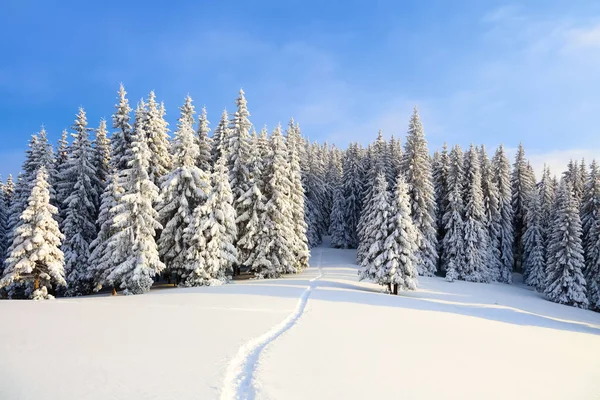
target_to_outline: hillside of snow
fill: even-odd
[[[397,399],[600,399],[600,314],[549,302],[528,288],[518,285],[447,282],[440,278],[420,278],[418,291],[395,296],[382,294],[381,287],[369,282],[358,282],[354,251],[321,247],[312,250],[311,266],[305,273],[276,280],[237,281],[229,285],[184,289],[158,288],[145,295],[112,297],[103,295],[42,302],[0,301],[0,399],[22,400],[169,399]]]

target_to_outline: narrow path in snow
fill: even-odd
[[[316,281],[324,276],[321,266],[322,258],[322,247],[312,249],[317,253],[317,261],[315,266],[319,272],[317,276],[309,280],[309,285],[301,295],[294,310],[281,322],[262,335],[251,340],[240,347],[236,355],[230,362],[227,368],[224,379],[220,397],[221,400],[254,400],[256,393],[256,386],[254,380],[254,374],[262,351],[284,333],[294,326],[303,314],[307,304],[309,297],[316,285]]]

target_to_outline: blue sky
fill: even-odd
[[[60,7],[46,1],[4,0],[0,6],[0,121],[0,176],[18,172],[28,140],[44,124],[52,140],[57,140],[63,128],[70,127],[79,106],[85,107],[91,126],[112,114],[119,82],[123,82],[133,105],[152,89],[165,104],[172,129],[185,94],[190,94],[198,108],[206,104],[213,127],[225,106],[231,111],[240,86],[246,91],[252,122],[259,127],[285,123],[292,115],[311,139],[344,145],[351,141],[370,142],[381,127],[385,134],[404,137],[412,107],[418,104],[431,148],[439,147],[443,143],[482,143],[491,148],[503,143],[512,150],[522,140],[536,168],[545,160],[558,170],[570,157],[600,157],[600,2],[596,1],[415,1],[242,1],[103,2],[59,1]]]

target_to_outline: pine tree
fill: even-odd
[[[64,209],[64,203],[69,194],[64,192],[60,188],[61,177],[64,173],[71,150],[68,141],[68,132],[65,128],[62,133],[61,137],[58,143],[57,149],[54,161],[54,177],[50,177],[50,181],[54,183],[56,196],[53,204],[58,208],[58,212],[55,216],[55,218],[61,226],[63,220],[66,215],[66,209]]]
[[[539,186],[540,201],[541,213],[540,222],[545,245],[547,248],[548,239],[552,221],[552,211],[554,204],[556,195],[549,168],[545,165],[544,166],[543,174]]]
[[[94,166],[94,155],[89,136],[85,111],[80,107],[73,129],[75,131],[71,154],[67,162],[61,178],[64,192],[69,194],[64,203],[66,212],[62,227],[65,238],[62,248],[65,258],[65,268],[68,285],[67,295],[80,295],[89,294],[92,290],[91,282],[87,279],[89,275],[89,246],[97,236],[96,225],[97,211],[96,207],[99,202],[97,190],[99,186],[97,172]]]
[[[337,187],[334,190],[334,199],[331,217],[331,225],[330,229],[331,239],[331,247],[336,248],[341,248],[345,249],[349,248],[349,244],[346,239],[347,235],[347,225],[344,217],[345,203],[343,193],[341,188]]]
[[[581,212],[582,216],[583,234],[583,245],[585,252],[585,268],[584,273],[587,286],[587,291],[590,308],[597,311],[600,310],[600,174],[597,163],[593,159],[590,169],[590,173],[585,188],[585,194]]]
[[[485,215],[485,222],[490,242],[489,255],[490,256],[488,268],[490,273],[490,279],[497,282],[500,278],[500,272],[502,269],[502,262],[500,248],[500,236],[502,215],[499,205],[499,190],[493,178],[494,174],[493,167],[483,144],[480,150],[482,191]]]
[[[402,169],[406,175],[406,180],[409,190],[409,195],[413,220],[418,232],[418,242],[419,246],[417,267],[420,275],[432,276],[437,268],[437,232],[435,224],[435,197],[433,184],[430,158],[424,133],[416,106],[410,122],[403,158]]]
[[[570,305],[581,308],[587,308],[588,302],[586,295],[586,282],[582,272],[584,265],[584,255],[581,240],[581,223],[578,208],[578,202],[574,195],[571,184],[568,180],[562,180],[556,200],[556,213],[550,238],[548,250],[548,263],[546,273],[545,292],[549,300],[558,303]]]
[[[190,244],[186,262],[184,266],[186,271],[183,282],[183,286],[194,286],[219,284],[227,281],[231,275],[233,266],[237,261],[237,252],[234,242],[237,235],[235,210],[233,206],[233,197],[229,183],[229,174],[223,157],[217,161],[211,179],[211,190],[206,203],[198,206],[194,211],[191,224],[186,230],[186,235]]]
[[[306,150],[308,163],[307,167],[308,169],[304,181],[304,189],[306,197],[305,204],[305,219],[307,227],[306,233],[309,247],[317,247],[322,241],[322,236],[326,231],[326,213],[323,206],[326,201],[326,189],[325,184],[322,178],[323,172],[318,157],[318,146],[308,144]]]
[[[89,246],[90,252],[87,280],[92,283],[94,291],[98,291],[106,284],[108,275],[111,271],[112,255],[108,249],[108,244],[111,238],[117,231],[114,226],[115,208],[118,204],[123,192],[122,188],[119,186],[117,173],[113,172],[108,178],[108,182],[101,196],[101,204],[97,224],[100,228],[97,236]]]
[[[119,172],[127,169],[127,152],[130,147],[132,140],[132,127],[130,124],[130,114],[132,110],[126,97],[127,92],[125,90],[123,85],[121,83],[118,94],[118,102],[115,106],[116,110],[112,117],[113,128],[117,130],[113,133],[111,140],[113,149],[112,152],[111,162],[114,169]]]
[[[401,166],[403,155],[402,147],[400,139],[396,140],[392,134],[390,141],[389,151],[390,159],[390,165],[392,172],[393,176],[396,177],[403,172]]]
[[[197,135],[197,143],[199,152],[196,166],[206,173],[210,173],[212,169],[212,154],[211,154],[213,145],[212,140],[208,135],[210,131],[209,125],[210,123],[207,118],[206,107],[203,107],[201,113],[198,124]]]
[[[489,262],[490,260],[489,237],[486,227],[486,219],[484,206],[483,195],[481,188],[481,173],[479,161],[479,155],[473,144],[470,148],[465,157],[465,184],[464,191],[465,195],[464,200],[465,213],[464,240],[464,252],[465,258],[463,264],[459,266],[458,271],[459,279],[475,282],[490,282]]]
[[[252,126],[248,118],[250,115],[247,108],[247,104],[243,90],[240,89],[239,95],[236,100],[237,110],[234,115],[228,131],[229,135],[224,137],[227,142],[226,165],[229,172],[229,183],[233,196],[233,205],[237,215],[244,215],[247,210],[242,198],[250,188],[250,172],[249,168],[250,150],[250,138],[249,133]],[[239,219],[237,225],[237,231],[239,235],[244,235],[246,231],[246,226],[247,220],[243,219]],[[234,238],[235,245],[238,238]]]
[[[514,261],[513,250],[513,243],[514,239],[513,228],[513,214],[511,186],[511,167],[502,145],[500,145],[496,152],[492,161],[494,173],[492,183],[497,187],[498,193],[498,205],[500,213],[500,219],[498,227],[498,244],[500,252],[501,266],[500,273],[498,278],[500,282],[508,283],[512,283],[512,273]]]
[[[347,227],[343,247],[348,248],[356,248],[358,245],[358,234],[357,229],[362,209],[361,190],[362,189],[361,178],[362,173],[361,162],[359,155],[358,144],[351,144],[346,152],[343,165],[342,189],[345,207],[344,210],[344,218]]]
[[[228,142],[227,138],[230,136],[229,129],[228,114],[226,110],[224,110],[221,116],[220,122],[215,129],[212,139],[212,153],[213,163],[223,156],[228,157],[226,156],[228,149]]]
[[[2,275],[3,267],[6,254],[9,245],[8,240],[8,209],[8,205],[5,199],[6,197],[6,193],[5,184],[0,181],[0,278]]]
[[[191,244],[184,233],[192,223],[194,210],[207,200],[210,188],[210,176],[204,171],[197,167],[198,153],[199,151],[193,128],[194,116],[195,112],[191,97],[187,95],[184,105],[180,108],[181,112],[178,122],[172,146],[174,170],[167,175],[162,183],[160,200],[157,206],[158,220],[164,228],[157,243],[160,255],[167,268],[181,276],[186,273],[185,266],[187,262],[186,258]]]
[[[287,160],[287,148],[281,132],[282,127],[278,126],[271,135],[271,155],[267,162],[264,178],[265,186],[264,193],[266,200],[265,212],[261,214],[260,221],[262,228],[256,240],[258,251],[253,252],[247,263],[254,274],[257,278],[274,278],[279,276],[283,273],[295,272],[294,248],[293,244],[294,226],[292,219],[291,206],[288,192],[291,184],[288,176],[289,164]]]
[[[241,201],[244,205],[245,212],[241,215],[237,215],[237,220],[242,219],[246,221],[246,228],[244,233],[238,235],[239,239],[237,243],[238,259],[241,264],[249,266],[248,261],[252,258],[253,253],[258,252],[257,244],[259,236],[264,227],[261,224],[261,219],[266,207],[266,200],[264,194],[264,184],[263,182],[264,170],[263,162],[256,132],[253,132],[251,139],[251,146],[249,164],[251,172],[248,191],[242,196]]]
[[[436,223],[438,230],[438,253],[440,253],[442,241],[445,235],[445,226],[443,221],[444,215],[448,207],[448,194],[449,190],[448,181],[448,177],[450,169],[450,159],[446,142],[444,144],[441,152],[436,152],[437,156],[434,156],[432,165],[434,186],[436,199]]]
[[[307,229],[307,225],[305,221],[305,194],[302,182],[299,149],[302,144],[299,129],[294,123],[293,118],[289,124],[287,135],[287,141],[289,168],[288,170],[289,174],[290,188],[289,192],[294,236],[293,239],[293,251],[296,262],[295,269],[300,271],[308,267],[308,260],[310,255],[308,247]]]
[[[96,172],[97,182],[96,192],[98,196],[103,193],[109,177],[111,165],[110,159],[111,155],[111,145],[107,135],[106,121],[102,119],[96,132],[96,136],[93,145],[93,164]],[[100,204],[96,205],[99,209]]]
[[[368,279],[373,280],[377,278],[377,274],[382,268],[382,264],[385,260],[385,254],[387,250],[385,246],[385,242],[388,235],[387,224],[389,220],[390,208],[390,198],[387,181],[385,174],[381,171],[376,179],[372,194],[372,206],[364,219],[364,237],[368,242],[368,246],[362,259],[360,264],[359,275],[359,280]]]
[[[464,215],[463,189],[464,173],[464,156],[461,147],[457,145],[451,150],[450,157],[450,167],[447,180],[448,190],[446,197],[447,206],[442,221],[445,229],[442,244],[441,260],[442,268],[446,273],[446,279],[451,282],[458,278],[458,270],[465,257],[464,252],[464,232],[465,228]]]
[[[51,298],[47,290],[57,286],[65,286],[63,254],[60,249],[62,235],[59,230],[58,224],[52,217],[58,210],[50,204],[50,196],[47,171],[44,166],[40,166],[37,172],[28,201],[28,205],[21,215],[22,224],[16,229],[2,280],[0,280],[0,287],[5,287],[15,282],[29,281],[33,283],[34,292],[32,294],[33,299]]]
[[[417,286],[417,279],[418,273],[416,268],[417,234],[412,221],[408,196],[408,189],[404,181],[404,177],[400,174],[397,179],[386,226],[388,231],[388,235],[383,244],[384,251],[377,262],[380,266],[376,274],[376,279],[379,284],[387,284],[393,293],[397,294],[399,290],[415,290]]]
[[[513,219],[514,241],[513,247],[514,251],[514,265],[516,269],[522,269],[523,247],[523,238],[526,228],[526,223],[527,205],[535,183],[534,178],[532,181],[531,173],[525,155],[522,143],[520,143],[516,156],[511,179],[512,197]]]
[[[144,129],[144,124],[136,123],[136,128],[131,137],[131,144],[126,153],[125,157],[127,168],[119,174],[118,184],[122,189],[122,195],[118,196],[116,206],[112,208],[114,234],[108,239],[106,253],[110,256],[106,263],[110,269],[104,271],[106,278],[100,283],[103,285],[123,288],[125,294],[141,294],[149,291],[153,281],[153,277],[165,268],[164,264],[160,261],[156,243],[154,239],[156,229],[163,229],[156,219],[158,215],[151,205],[157,201],[159,196],[158,189],[149,176],[150,152],[147,143],[147,135]],[[137,113],[144,113],[141,104],[136,112],[136,120],[140,117]]]
[[[147,143],[150,154],[149,173],[149,177],[157,187],[159,187],[167,173],[172,169],[172,162],[170,152],[170,147],[167,124],[164,118],[165,111],[162,103],[159,105],[156,101],[155,93],[151,91],[148,98],[147,109],[144,116],[144,130],[147,136]]]
[[[528,271],[527,276],[526,284],[535,288],[539,291],[543,291],[545,282],[545,246],[543,234],[542,219],[542,210],[540,198],[540,193],[535,189],[528,206],[526,218],[527,228],[524,235],[524,258],[523,262],[524,270]]]

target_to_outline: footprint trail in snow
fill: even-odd
[[[254,380],[254,374],[262,351],[284,333],[294,326],[304,312],[310,295],[316,286],[316,281],[323,277],[323,271],[321,267],[322,251],[321,247],[313,249],[318,251],[318,258],[316,267],[319,271],[318,275],[309,281],[309,285],[301,295],[293,311],[281,322],[262,335],[251,340],[240,347],[236,355],[230,362],[227,368],[220,396],[220,400],[254,400],[256,393],[256,388]]]

